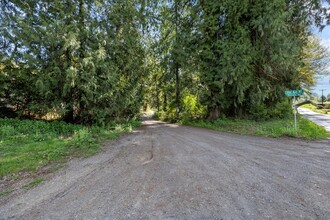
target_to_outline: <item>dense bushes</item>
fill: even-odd
[[[291,102],[287,100],[283,100],[282,102],[278,102],[277,104],[272,107],[267,107],[265,104],[259,103],[250,107],[249,112],[251,114],[251,118],[257,120],[265,120],[274,118],[277,119],[281,119],[286,118],[291,116],[293,111],[292,104]]]
[[[207,114],[207,110],[206,106],[203,106],[197,102],[196,97],[188,95],[183,99],[182,110],[178,115],[173,107],[167,111],[156,111],[154,117],[157,119],[168,121],[189,121],[193,120],[206,119]],[[242,118],[256,120],[283,119],[291,117],[293,113],[292,103],[288,100],[284,100],[278,103],[272,107],[268,107],[264,104],[260,103],[255,105],[250,106],[247,110],[249,113],[241,117]],[[226,118],[225,114],[220,114],[220,118]]]
[[[179,121],[185,121],[201,119],[205,117],[207,112],[207,107],[202,105],[201,105],[196,96],[193,95],[185,92],[181,106],[181,111],[177,112],[176,108],[172,106],[168,106],[167,111],[156,111],[154,115],[154,118],[161,120],[174,122]]]

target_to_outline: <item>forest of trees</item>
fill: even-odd
[[[240,117],[279,117],[291,107],[284,95],[284,91],[290,89],[305,89],[314,84],[314,75],[322,72],[327,62],[327,52],[312,34],[312,28],[322,29],[330,21],[330,15],[323,0],[225,0],[221,1],[199,0],[65,0],[58,1],[44,0],[0,0],[0,116],[14,115],[28,117],[41,117],[50,112],[56,113],[64,121],[84,124],[103,123],[113,120],[131,118],[139,114],[141,108],[151,107],[171,118],[206,118],[213,120],[221,116]]]

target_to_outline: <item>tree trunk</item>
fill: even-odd
[[[160,110],[160,105],[159,94],[159,90],[157,86],[156,91],[156,103],[158,113]]]
[[[213,107],[212,109],[210,109],[209,113],[208,120],[215,120],[219,118],[220,114],[220,110],[219,106],[217,106]]]
[[[177,115],[180,111],[180,106],[181,108],[180,103],[180,85],[179,70],[179,66],[177,62],[176,65],[175,69],[176,83],[176,107],[177,109],[176,108]]]
[[[176,51],[174,59],[175,65],[174,69],[175,73],[176,91],[176,115],[178,118],[178,115],[180,111],[180,84],[179,71],[178,54]],[[175,3],[175,42],[177,48],[178,46],[178,30],[179,22],[178,5],[178,0],[176,0]]]
[[[63,118],[63,122],[64,121],[68,123],[73,123],[74,121],[74,111],[73,110],[69,110],[71,111],[67,112]]]
[[[244,113],[244,111],[243,106],[239,106],[237,109],[237,114],[239,118],[242,118]]]
[[[167,97],[166,93],[164,93],[164,97],[163,106],[163,111],[167,111]]]

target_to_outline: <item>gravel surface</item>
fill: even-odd
[[[277,139],[222,133],[205,129],[167,124],[150,120],[145,122],[141,129],[106,144],[102,152],[90,158],[71,161],[67,167],[58,172],[42,184],[24,193],[14,196],[9,200],[0,199],[0,219],[169,219],[330,219],[330,142],[309,142],[291,139]]]
[[[305,108],[298,108],[298,112],[305,117],[317,124],[324,127],[329,133],[330,131],[330,115],[328,115],[317,113],[309,109]]]

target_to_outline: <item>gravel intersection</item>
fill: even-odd
[[[326,141],[322,142],[309,142],[287,138],[277,139],[222,133],[205,129],[181,126],[146,120],[141,129],[105,144],[102,152],[89,158],[73,160],[64,168],[40,185],[26,192],[15,196],[6,201],[0,199],[0,219],[170,219],[330,219],[330,143]]]

